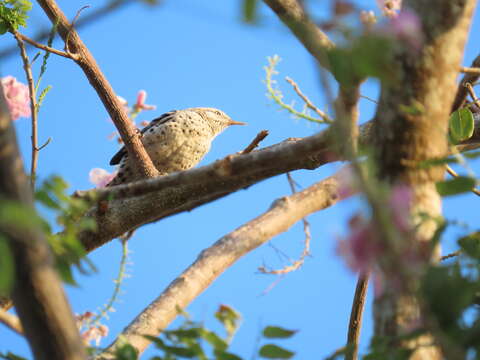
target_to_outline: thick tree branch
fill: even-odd
[[[99,199],[112,199],[99,211],[96,207],[86,215],[94,218],[98,225],[98,232],[84,231],[79,236],[87,251],[91,251],[116,237],[141,225],[192,209],[268,178],[291,171],[301,169],[313,169],[330,162],[340,160],[331,142],[334,137],[331,130],[326,130],[318,134],[305,138],[290,139],[275,145],[243,155],[235,154],[209,165],[152,179],[86,192],[76,192],[81,196]],[[368,122],[360,127],[359,143],[363,145],[371,144],[372,122]],[[456,147],[460,150],[477,148],[480,143],[480,121],[476,121],[474,138],[468,140],[469,144]]]
[[[335,46],[333,42],[329,39],[327,35],[321,31],[317,25],[311,20],[298,0],[263,0],[275,13],[312,55],[324,68],[329,69],[330,65],[327,55],[327,51]]]
[[[67,53],[73,54],[74,61],[81,67],[89,81],[96,91],[108,112],[120,134],[130,157],[138,172],[147,178],[157,176],[158,172],[144,148],[140,136],[138,132],[128,117],[111,86],[100,69],[94,58],[64,14],[57,5],[54,0],[38,0],[38,2],[52,22],[52,24],[57,24],[58,32],[65,42]]]
[[[382,230],[382,240],[388,250],[384,257],[389,259],[381,263],[383,274],[387,282],[394,276],[398,276],[399,267],[389,268],[401,255],[394,253],[395,243],[403,242],[407,248],[419,247],[429,241],[439,225],[435,220],[421,221],[419,214],[435,219],[441,215],[441,200],[434,184],[443,179],[445,168],[441,166],[423,168],[413,165],[426,160],[443,157],[448,153],[447,133],[449,116],[454,100],[458,71],[476,0],[448,0],[436,1],[434,13],[429,0],[405,0],[404,6],[416,12],[421,20],[424,43],[416,52],[406,47],[398,50],[391,65],[391,73],[397,77],[394,81],[382,83],[380,99],[374,122],[376,161],[379,170],[378,178],[394,186],[399,183],[409,186],[412,191],[411,215],[417,225],[414,237],[390,238],[388,229]],[[450,358],[447,347],[439,348],[442,337],[432,333],[410,338],[405,341],[398,341],[399,337],[409,332],[428,312],[422,311],[421,300],[415,296],[418,280],[406,269],[401,272],[403,287],[401,292],[387,286],[384,295],[374,300],[375,335],[390,338],[394,347],[413,350],[408,359],[437,359]],[[382,209],[375,209],[372,205],[374,218],[378,224],[382,224]],[[399,105],[412,107],[417,111],[402,111]],[[436,253],[432,253],[430,257],[435,258]]]
[[[36,359],[53,360],[80,360],[86,358],[86,354],[70,309],[57,274],[54,268],[49,246],[40,228],[30,223],[30,225],[4,221],[0,225],[0,236],[7,239],[15,264],[15,276],[12,297],[26,336]],[[23,169],[23,164],[20,156],[15,134],[7,108],[2,87],[0,87],[0,174],[0,206],[8,206],[9,201],[22,206],[24,218],[31,218],[34,211],[32,193]]]
[[[222,273],[240,258],[277,235],[288,230],[291,226],[309,214],[333,205],[338,201],[339,175],[334,175],[300,192],[276,200],[266,212],[218,240],[215,244],[202,252],[194,263],[167,287],[162,294],[145,309],[121,334],[122,339],[113,343],[106,352],[114,350],[118,342],[127,341],[137,349],[139,353],[143,352],[151,341],[142,336],[146,334],[156,336],[178,315],[178,307],[183,309],[202,292]]]

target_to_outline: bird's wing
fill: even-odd
[[[173,119],[173,115],[177,112],[174,110],[163,114],[159,117],[153,120],[146,126],[141,130],[141,135],[142,135],[147,131],[154,126],[165,123],[172,119]],[[110,161],[110,165],[115,165],[119,164],[122,159],[127,153],[125,146],[123,146],[112,158]]]

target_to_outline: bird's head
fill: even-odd
[[[193,110],[199,114],[208,122],[212,129],[214,135],[217,135],[229,126],[232,125],[246,125],[246,123],[232,120],[226,113],[218,109],[214,108],[193,108],[189,110]]]

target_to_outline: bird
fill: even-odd
[[[169,174],[173,172],[186,170],[195,166],[207,154],[210,149],[213,139],[231,125],[247,125],[245,123],[232,120],[226,113],[216,108],[204,107],[198,107],[170,111],[153,120],[141,130],[141,139],[147,153],[161,176]],[[118,165],[118,174],[106,185],[109,187],[139,180],[143,177],[137,173],[133,165],[129,160],[127,149],[123,147],[111,158],[110,165]]]

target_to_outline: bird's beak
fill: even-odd
[[[247,123],[235,121],[230,119],[229,123],[227,124],[230,125],[247,125]]]

